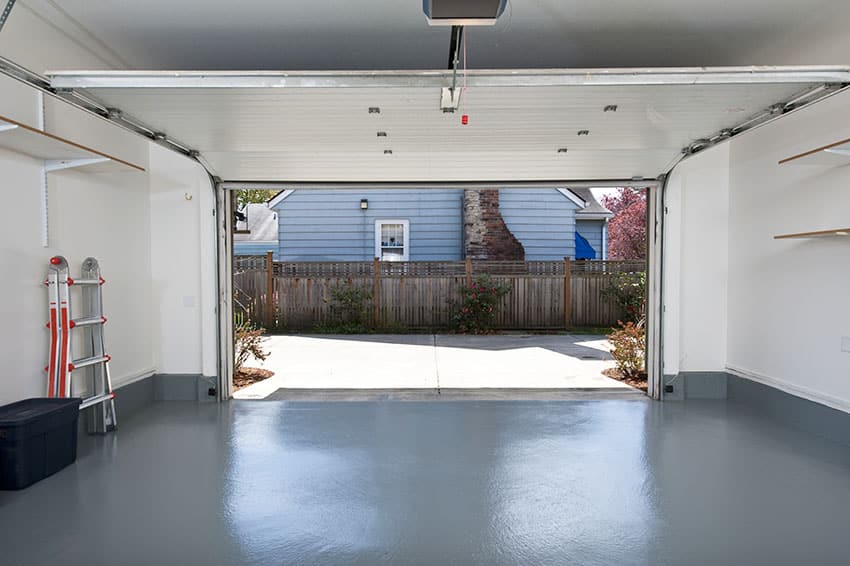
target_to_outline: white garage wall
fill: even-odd
[[[23,124],[36,128],[40,127],[40,120],[42,103],[38,96],[34,95],[32,88],[17,80],[4,75],[0,75],[0,93],[2,93],[2,116]]]
[[[726,363],[726,320],[728,257],[727,237],[729,210],[729,144],[720,144],[680,163],[671,174],[666,190],[664,280],[665,308],[664,331],[664,374],[669,376],[685,371],[724,371]]]
[[[150,248],[152,256],[152,281],[155,310],[155,329],[158,373],[191,374],[216,375],[215,308],[215,239],[214,196],[208,175],[199,164],[162,147],[150,143],[150,197],[151,215]]]
[[[728,339],[728,367],[752,378],[816,401],[850,412],[850,353],[840,352],[841,336],[850,336],[850,302],[846,301],[850,276],[850,240],[844,238],[775,241],[773,235],[850,226],[850,167],[778,165],[779,159],[850,137],[850,93],[842,93],[736,138],[731,141]]]
[[[0,309],[5,318],[0,328],[0,361],[4,367],[0,384],[0,404],[44,394],[48,336],[44,325],[47,317],[46,292],[42,283],[50,256],[61,254],[68,258],[73,276],[86,256],[98,257],[107,283],[104,288],[104,309],[109,321],[106,328],[107,349],[111,354],[114,385],[119,386],[155,373],[216,375],[215,250],[213,195],[208,177],[198,164],[84,112],[48,99],[45,129],[114,153],[146,168],[148,172],[95,173],[71,170],[49,173],[50,248],[41,247],[41,206],[39,189],[43,163],[21,154],[0,150],[0,186],[6,203],[4,220],[0,225]],[[35,89],[0,79],[0,115],[11,115],[33,125],[38,122],[39,95]]]
[[[154,372],[155,366],[152,350],[152,324],[150,274],[151,258],[146,236],[150,230],[149,200],[145,173],[123,173],[104,175],[68,171],[49,174],[50,251],[67,257],[71,267],[71,277],[78,276],[81,262],[88,256],[98,258],[106,283],[103,288],[104,313],[108,320],[105,330],[107,352],[113,357],[110,368],[114,376],[114,385],[118,386]],[[37,238],[34,251],[38,258],[36,275],[46,271],[45,249],[39,247]],[[45,316],[46,294],[43,286],[37,288],[40,310],[36,318]],[[46,348],[46,331],[37,336]],[[32,225],[39,227],[37,216],[30,214]],[[80,297],[78,289],[72,296],[72,301]],[[81,393],[85,389],[75,388],[75,392]],[[85,353],[77,350],[77,358]],[[78,309],[72,316],[81,316]],[[74,336],[84,336],[79,330]]]
[[[109,321],[107,328],[107,348],[114,360],[111,365],[116,386],[153,373],[155,369],[151,340],[150,252],[147,240],[150,229],[147,177],[144,173],[90,174],[71,171],[54,172],[49,175],[50,248],[41,247],[41,207],[39,190],[42,167],[41,161],[4,151],[0,155],[0,171],[7,213],[0,227],[0,264],[4,275],[0,279],[0,312],[4,312],[4,322],[0,328],[0,355],[4,368],[4,378],[0,383],[0,403],[44,394],[48,339],[45,327],[47,312],[45,287],[42,283],[50,256],[62,254],[71,262],[72,276],[78,274],[81,262],[87,256],[98,257],[108,283],[104,286],[104,309]]]

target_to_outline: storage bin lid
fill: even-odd
[[[82,400],[78,398],[31,398],[0,407],[0,427],[18,426],[30,423],[58,411],[68,410],[72,407],[77,411]]]

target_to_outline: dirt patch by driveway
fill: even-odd
[[[249,367],[243,367],[234,375],[233,382],[233,390],[237,391],[246,387],[262,381],[271,377],[275,374],[272,371],[265,369]]]
[[[644,392],[648,392],[648,384],[646,375],[644,373],[641,378],[635,379],[626,377],[618,368],[611,368],[602,371],[603,375],[627,384],[632,387],[639,389]]]

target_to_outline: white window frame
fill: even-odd
[[[382,259],[381,229],[384,224],[401,224],[403,227],[403,233],[404,245],[402,249],[402,259],[399,261],[409,261],[410,251],[409,220],[403,219],[375,219],[375,257]]]

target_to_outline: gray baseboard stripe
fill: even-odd
[[[115,388],[115,402],[119,425],[143,411],[156,401],[192,401],[215,402],[218,397],[209,395],[209,388],[217,388],[217,377],[207,377],[195,374],[155,374],[119,387]],[[79,421],[79,438],[83,439],[88,436],[86,429],[86,415],[82,412]]]
[[[146,407],[154,402],[155,398],[154,381],[154,376],[150,376],[115,389],[115,409],[120,422],[142,411]]]
[[[174,400],[187,401],[215,401],[216,397],[207,395],[210,388],[216,388],[217,379],[213,377],[206,377],[196,374],[156,374],[116,389],[116,410],[120,419],[130,417],[155,401],[170,401]]]
[[[203,376],[196,374],[156,374],[155,379],[155,399],[159,401],[215,401],[216,397],[208,394],[210,388],[216,388],[216,378]]]
[[[677,375],[664,375],[664,383],[673,385],[673,392],[664,394],[664,401],[679,401],[697,399],[722,399],[745,404],[754,410],[778,422],[845,445],[850,447],[850,414],[791,394],[771,386],[725,372],[682,372]]]
[[[155,393],[155,376],[151,375],[128,384],[115,388],[115,409],[117,414],[119,426],[143,411],[156,400]],[[78,422],[78,436],[81,447],[87,447],[89,443],[88,439],[87,422],[89,409],[81,412]]]
[[[785,392],[773,387],[744,378],[728,374],[728,397],[730,401],[745,403],[763,414],[794,427],[850,447],[850,414]]]
[[[679,401],[687,399],[726,399],[728,374],[724,372],[682,372],[674,376],[667,375],[663,377],[665,384],[673,385],[673,393],[664,393],[664,399],[670,401]]]
[[[155,398],[159,401],[195,401],[198,399],[197,390],[197,381],[199,376],[188,374],[158,374],[155,376]]]

